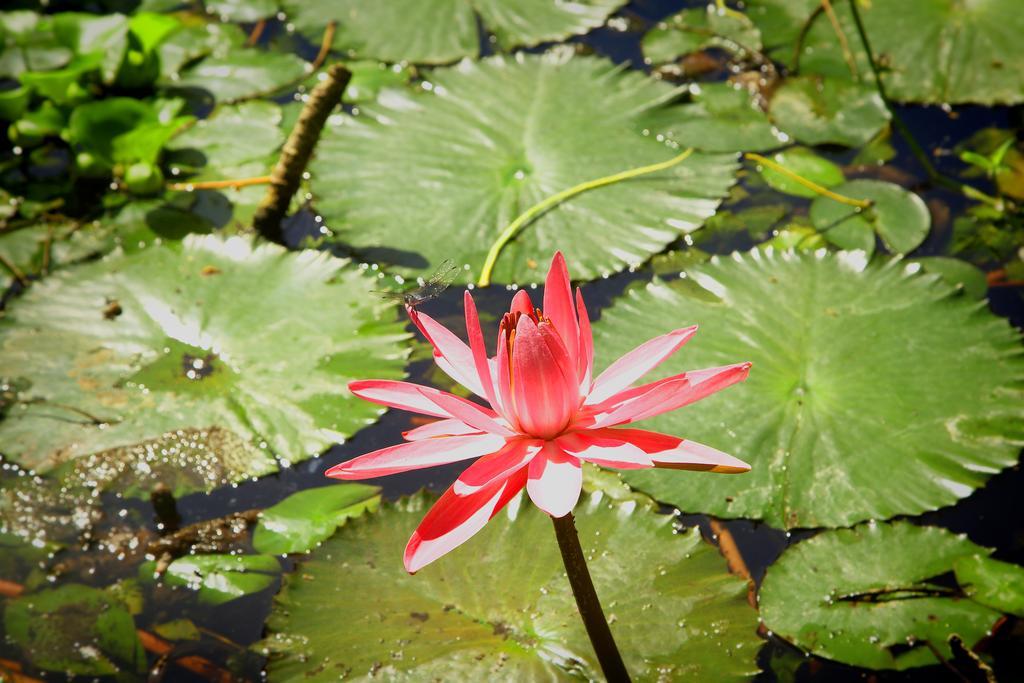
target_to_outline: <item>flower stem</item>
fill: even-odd
[[[506,244],[514,238],[521,228],[537,216],[566,200],[585,191],[614,183],[634,177],[667,169],[683,161],[693,153],[693,148],[689,148],[672,159],[662,162],[629,170],[582,183],[545,198],[522,213],[505,228],[490,248],[477,283],[481,288],[490,284],[493,269],[500,253]]]
[[[557,539],[568,578],[581,616],[605,677],[609,683],[627,682],[631,680],[615,643],[595,590],[578,537],[572,512],[563,517],[552,518]]]
[[[868,208],[873,204],[870,200],[850,198],[828,189],[792,171],[772,160],[757,153],[748,152],[744,154],[745,158],[775,171],[806,187],[818,194],[838,202],[861,209]]]

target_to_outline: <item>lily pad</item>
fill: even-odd
[[[799,141],[809,145],[834,144],[856,147],[867,143],[879,133],[888,123],[890,116],[884,102],[873,87],[840,79],[816,77],[790,77],[773,94],[769,108],[770,119],[782,130]]]
[[[346,260],[311,251],[290,253],[275,245],[254,245],[250,239],[194,235],[173,243],[62,270],[36,284],[11,306],[0,326],[0,375],[16,379],[26,387],[0,424],[0,437],[11,460],[41,472],[88,455],[90,466],[121,472],[125,462],[135,462],[142,472],[183,470],[165,483],[186,490],[206,490],[221,483],[216,473],[229,472],[233,480],[274,470],[274,457],[292,463],[314,455],[375,419],[378,410],[346,392],[346,382],[361,376],[402,378],[407,336],[393,306],[373,294],[374,282]],[[195,471],[179,463],[179,458],[195,463]],[[137,481],[138,472],[127,472],[128,482]]]
[[[681,151],[642,133],[642,119],[661,108],[682,111],[665,103],[677,93],[671,86],[594,57],[572,57],[564,52],[493,58],[434,71],[428,76],[432,90],[417,93],[389,90],[375,103],[361,108],[361,116],[335,116],[328,122],[311,167],[314,202],[333,235],[369,259],[393,263],[402,274],[426,275],[446,258],[470,266],[460,277],[476,279],[492,243],[514,218],[538,202],[585,181],[671,159]],[[714,210],[732,182],[736,164],[733,156],[695,154],[670,169],[583,192],[542,215],[525,227],[501,254],[494,271],[494,282],[541,281],[549,255],[572,239],[574,247],[565,254],[574,275],[587,279],[643,262],[683,234],[697,229]]]
[[[306,552],[328,538],[348,519],[376,509],[380,502],[380,487],[357,484],[340,484],[301,490],[262,512],[253,536],[253,546],[259,553],[280,554]]]
[[[954,503],[982,485],[994,473],[1017,462],[1024,435],[1019,416],[1024,408],[1024,362],[1019,335],[1009,324],[941,282],[938,276],[914,274],[898,260],[868,263],[858,254],[752,252],[689,267],[686,279],[633,286],[602,315],[593,332],[602,365],[633,348],[639,329],[645,338],[698,322],[702,332],[681,352],[661,366],[665,374],[752,360],[749,380],[684,409],[643,422],[652,429],[694,439],[744,459],[752,465],[750,473],[731,477],[686,475],[654,470],[625,472],[626,482],[687,512],[761,519],[779,528],[845,526],[864,520],[915,514]]]
[[[957,581],[969,597],[974,601],[1002,612],[1013,614],[1019,617],[1024,617],[1024,567],[990,558],[983,554],[977,554],[967,557],[959,557],[954,564]]]
[[[1017,0],[990,0],[981,3],[953,2],[946,0],[876,0],[858,5],[875,56],[882,62],[882,76],[888,94],[897,100],[910,102],[1008,104],[1024,102],[1024,46],[1018,38],[1024,30],[1024,20]],[[748,16],[758,25],[773,56],[802,72],[845,78],[853,77],[834,29],[816,0],[749,0]],[[857,76],[869,85],[873,83],[870,69],[846,1],[831,3],[856,64]],[[797,65],[791,64],[798,38],[808,19],[812,19],[801,44]]]
[[[276,558],[266,555],[214,555],[185,556],[170,563],[161,579],[166,585],[187,587],[196,591],[198,600],[203,604],[217,605],[267,589],[276,582],[281,572],[280,564]],[[146,580],[153,578],[155,562],[146,562],[139,567],[139,576]]]
[[[583,33],[602,25],[611,13],[624,4],[624,0],[569,0],[553,3],[548,0],[394,0],[378,3],[368,3],[361,0],[282,0],[282,5],[295,27],[311,41],[320,45],[328,22],[337,22],[333,47],[358,58],[374,58],[382,61],[439,64],[479,55],[478,15],[486,30],[493,34],[499,47],[504,49],[562,40],[574,34]]]
[[[511,503],[509,511],[496,516],[466,547],[411,576],[402,568],[401,549],[433,499],[421,494],[347,523],[286,581],[268,622],[269,679],[323,681],[374,675],[390,678],[481,680],[537,680],[598,679],[602,677],[569,589],[549,517],[530,504]],[[697,528],[673,534],[673,517],[651,513],[634,502],[614,503],[602,494],[593,494],[576,508],[577,523],[595,583],[628,670],[636,681],[675,679],[718,681],[745,680],[756,673],[757,617],[746,601],[747,582],[728,574],[716,549],[703,541]]]
[[[659,108],[642,122],[654,134],[659,134],[683,147],[692,147],[708,152],[762,151],[777,148],[785,144],[790,138],[775,127],[745,89],[734,87],[726,83],[710,83],[691,86],[692,102],[676,107]]]
[[[275,15],[277,11],[277,0],[204,0],[204,5],[207,11],[217,15],[223,22],[255,22]]]
[[[740,54],[753,50],[758,52],[762,47],[760,31],[745,15],[722,11],[711,3],[705,8],[686,9],[659,23],[644,36],[641,45],[647,62],[656,64],[669,62],[687,54],[710,48],[717,48]]]
[[[298,82],[309,71],[310,65],[293,54],[265,51],[253,48],[230,49],[224,56],[211,55],[193,66],[184,69],[174,84],[177,88],[196,88],[207,91],[221,102],[232,102],[272,94]]]
[[[925,240],[931,227],[931,216],[925,203],[918,195],[892,183],[867,179],[857,179],[835,187],[835,192],[852,199],[868,199],[873,205],[862,210],[821,195],[812,202],[809,213],[813,224],[832,242],[843,248],[861,248],[856,241],[858,233],[870,240],[873,247],[874,233],[878,234],[892,252],[903,254],[911,252]]]
[[[818,155],[808,148],[796,146],[774,154],[772,160],[789,171],[826,188],[835,186],[844,182],[845,177],[841,169],[834,163]],[[759,166],[760,173],[769,186],[782,193],[809,198],[815,198],[819,196],[815,191],[772,168]]]
[[[111,675],[122,671],[137,674],[145,671],[146,658],[136,632],[133,618],[123,605],[103,590],[78,584],[68,584],[25,595],[8,602],[4,611],[4,628],[7,639],[21,648],[33,665],[44,670],[84,676]]]
[[[964,260],[948,257],[935,256],[917,258],[913,262],[920,264],[924,271],[937,274],[949,284],[955,287],[962,287],[965,293],[972,298],[979,299],[984,299],[989,289],[985,272],[976,266]]]
[[[877,669],[905,669],[939,663],[932,647],[947,659],[953,657],[946,640],[956,633],[971,647],[984,637],[1001,615],[994,610],[966,598],[961,590],[935,580],[961,561],[990,551],[944,529],[916,526],[906,521],[890,524],[869,524],[849,529],[826,532],[791,547],[768,570],[760,590],[761,614],[766,626],[776,634],[813,654],[853,665]]]

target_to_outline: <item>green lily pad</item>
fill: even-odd
[[[710,3],[706,8],[686,9],[659,23],[643,37],[641,45],[647,62],[657,64],[673,61],[681,56],[710,48],[718,48],[741,54],[751,50],[758,51],[762,48],[760,31],[745,15],[723,12]]]
[[[51,70],[60,68],[70,62],[74,55],[70,48],[62,44],[54,31],[52,18],[43,16],[29,10],[16,10],[8,12],[0,12],[0,77],[17,78],[26,72]]]
[[[494,35],[498,47],[502,49],[559,41],[602,25],[610,14],[624,4],[624,0],[570,0],[554,3],[544,0],[394,0],[384,3],[369,3],[358,0],[282,0],[282,5],[296,29],[317,45],[321,43],[328,22],[337,22],[333,48],[359,58],[374,58],[382,61],[439,64],[479,55],[480,39],[477,26],[477,15],[481,19],[485,29]]]
[[[483,680],[537,680],[598,679],[602,677],[569,589],[549,517],[528,502],[496,517],[467,545],[412,576],[404,572],[401,550],[433,499],[418,495],[347,523],[286,581],[268,622],[269,679],[326,681],[374,674],[387,678]],[[756,617],[746,601],[747,583],[727,573],[717,550],[703,541],[697,528],[675,535],[671,516],[655,514],[634,502],[614,503],[603,494],[593,494],[576,508],[577,523],[596,586],[627,668],[635,681],[674,679],[718,681],[745,680],[756,673]]]
[[[174,84],[177,88],[194,88],[206,90],[220,102],[233,102],[273,94],[301,80],[311,66],[295,55],[249,48],[230,49],[224,56],[211,55],[194,65],[184,69]]]
[[[198,641],[201,637],[201,633],[198,628],[191,620],[182,618],[155,625],[151,628],[156,634],[166,639],[174,641]]]
[[[192,555],[176,559],[168,566],[161,579],[166,585],[186,587],[196,591],[198,600],[203,604],[219,605],[241,597],[265,590],[276,582],[281,572],[281,567],[277,559],[268,555],[245,555],[213,554],[209,555]],[[144,580],[152,580],[155,562],[147,562],[139,566],[139,576]]]
[[[800,142],[811,145],[836,144],[856,147],[871,141],[888,123],[890,116],[884,102],[872,86],[832,78],[812,77],[792,77],[784,80],[771,99],[769,113],[771,120],[782,130]]]
[[[136,632],[133,618],[122,604],[103,590],[78,584],[66,584],[58,587],[24,595],[8,602],[4,611],[4,628],[7,639],[21,648],[33,665],[44,670],[84,676],[112,675],[121,672],[138,674],[145,671],[146,657]]]
[[[204,0],[204,5],[207,11],[216,15],[223,21],[230,22],[255,22],[275,15],[278,9],[276,0]]]
[[[329,537],[348,519],[376,509],[380,502],[380,487],[349,483],[313,488],[297,492],[262,512],[253,536],[253,547],[259,552],[271,554],[299,553],[308,551]]]
[[[157,50],[159,57],[161,84],[171,88],[180,77],[184,68],[205,57],[223,58],[232,52],[243,48],[248,36],[235,24],[212,22],[205,23],[191,23],[184,26],[162,42]]]
[[[813,224],[832,242],[844,248],[861,248],[850,243],[849,234],[866,234],[873,244],[873,234],[877,233],[892,252],[903,254],[911,252],[925,240],[931,227],[931,216],[924,202],[918,195],[892,183],[867,179],[856,179],[833,188],[835,192],[853,199],[868,199],[874,204],[862,210],[821,195],[812,202],[809,213]]]
[[[676,91],[668,85],[635,72],[626,72],[603,59],[556,54],[498,57],[430,72],[431,92],[388,92],[388,96],[361,108],[361,116],[334,116],[324,131],[311,167],[314,202],[334,236],[369,259],[393,263],[401,274],[426,275],[445,258],[470,267],[460,277],[476,279],[490,247],[508,223],[535,203],[583,182],[673,158],[681,151],[642,133],[641,119],[666,105]],[[501,254],[494,271],[494,282],[542,281],[552,251],[574,241],[565,256],[575,277],[590,278],[643,262],[683,234],[696,230],[713,211],[732,182],[736,164],[733,156],[695,154],[668,170],[597,188],[573,197],[529,223]]]
[[[370,60],[348,62],[344,65],[351,72],[352,76],[345,90],[344,101],[352,103],[361,103],[374,100],[383,89],[390,87],[401,87],[407,84],[412,77],[412,70],[409,66],[400,64],[390,65]]]
[[[994,473],[1017,462],[1024,435],[1019,416],[1024,408],[1024,360],[1017,331],[972,300],[957,295],[935,275],[912,274],[899,260],[867,263],[860,254],[753,252],[690,267],[684,280],[632,286],[595,324],[595,348],[603,365],[634,347],[640,329],[646,338],[697,322],[702,328],[697,337],[661,367],[664,374],[752,360],[749,380],[683,409],[645,421],[646,427],[700,441],[750,462],[752,471],[738,476],[697,475],[651,470],[625,472],[627,483],[687,512],[761,519],[779,528],[845,526],[864,520],[915,514],[954,503],[979,487]]]
[[[1013,614],[1019,617],[1024,616],[1024,567],[990,558],[983,554],[977,554],[966,557],[960,557],[953,563],[957,581],[971,600],[999,611]]]
[[[802,177],[826,188],[838,185],[845,181],[845,177],[841,169],[834,163],[818,155],[808,148],[796,146],[774,154],[771,159],[784,168]],[[764,180],[774,189],[783,193],[801,197],[814,198],[820,196],[815,191],[772,168],[759,166],[759,171]]]
[[[709,83],[690,86],[692,102],[680,106],[655,109],[641,124],[653,134],[659,134],[683,147],[692,147],[707,152],[763,151],[777,148],[788,142],[788,137],[777,129],[744,89],[734,87],[727,83]]]
[[[156,163],[163,147],[181,127],[194,120],[189,116],[161,118],[159,110],[155,105],[126,97],[113,97],[84,104],[73,109],[67,129],[67,139],[77,150],[90,152],[111,168],[116,163],[127,164],[137,161],[142,161],[152,164]]]
[[[984,637],[1000,616],[998,612],[966,598],[960,590],[934,581],[952,570],[955,564],[987,550],[941,528],[916,526],[906,521],[890,524],[866,524],[859,527],[826,532],[791,547],[768,570],[759,593],[762,620],[775,634],[814,654],[845,663],[875,669],[905,669],[939,663],[932,647],[947,659],[952,656],[946,640],[956,633],[971,647]]]
[[[987,295],[988,285],[985,272],[968,262],[957,258],[936,256],[916,258],[913,262],[921,265],[925,272],[938,274],[946,282],[955,287],[962,287],[965,293],[969,296],[976,299],[983,299]]]
[[[313,251],[290,253],[275,245],[254,245],[250,239],[192,235],[181,241],[62,270],[38,283],[12,304],[0,326],[0,375],[16,379],[27,387],[0,423],[0,441],[11,460],[41,472],[84,456],[116,473],[124,461],[144,461],[151,470],[183,468],[183,472],[165,483],[189,490],[207,490],[221,482],[216,472],[230,472],[235,479],[274,470],[274,457],[292,463],[313,456],[374,420],[379,410],[347,393],[346,382],[359,377],[402,378],[407,334],[397,319],[395,306],[373,294],[374,281],[347,261]],[[196,459],[193,471],[179,461]],[[148,470],[127,474],[130,482]]]
[[[1024,46],[1018,38],[1024,30],[1024,20],[1017,0],[989,0],[981,3],[951,2],[947,0],[876,0],[858,5],[875,57],[881,61],[882,76],[888,94],[894,99],[907,102],[1008,104],[1024,102]],[[819,9],[819,0],[749,0],[748,16],[758,25],[773,56],[802,72],[849,79],[853,78],[830,20]],[[847,2],[831,3],[856,64],[857,76],[870,85],[874,81]],[[805,35],[796,65],[791,64],[798,37],[811,14],[816,14]]]

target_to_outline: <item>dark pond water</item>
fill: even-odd
[[[178,500],[177,508],[185,524],[248,509],[267,507],[300,490],[326,484],[322,471],[341,461],[399,441],[401,432],[411,427],[407,413],[389,412],[377,423],[317,458],[256,481]],[[992,478],[989,484],[955,506],[912,519],[916,522],[940,525],[968,535],[974,542],[996,548],[997,558],[1024,564],[1024,516],[1018,497],[1024,488],[1024,473],[1016,466]],[[245,662],[241,669],[257,679],[262,663],[256,655],[244,654],[243,647],[260,640],[273,595],[274,589],[214,608],[171,602],[151,607],[153,621],[185,616],[225,639],[222,643],[207,639],[195,651],[219,662],[231,658]],[[808,659],[778,639],[768,638],[760,656],[763,681],[946,681],[960,681],[959,677],[939,666],[906,674],[869,672],[816,659]],[[980,129],[991,126],[1010,127],[1022,121],[1019,109],[970,107],[903,107],[901,112],[925,150],[948,150]],[[643,29],[686,6],[703,5],[665,0],[637,0],[621,11],[612,26],[572,40],[615,61],[644,69],[639,41]],[[727,524],[755,578],[759,581],[768,565],[791,543],[807,535],[797,532],[791,535],[755,522],[735,521]],[[966,207],[965,201],[949,192],[929,186],[903,139],[895,138],[896,158],[885,166],[886,172],[900,174],[900,183],[919,192],[932,208],[933,216],[955,216]],[[386,497],[393,499],[425,487],[443,491],[458,474],[460,466],[447,466],[380,479]],[[588,306],[595,318],[633,280],[651,277],[648,271],[620,274],[587,285]],[[1014,640],[1003,634],[989,645],[1001,680],[1024,680],[1024,654]],[[1024,327],[1024,297],[1020,288],[1002,287],[989,291],[991,310]],[[156,529],[149,504],[110,496],[104,501],[108,519],[129,518]],[[462,312],[462,293],[451,289],[422,309],[458,331]],[[477,303],[483,315],[499,317],[513,294],[504,288],[491,288],[477,293]],[[950,237],[949,219],[940,220],[920,254],[946,254]],[[311,216],[302,213],[289,221],[286,238],[295,247],[316,228]],[[700,245],[703,249],[723,253],[752,246],[753,242],[734,237]],[[132,575],[136,569],[106,561],[99,565],[103,584],[120,575]],[[409,367],[411,381],[430,382],[431,363],[417,360]],[[962,167],[954,154],[938,154],[934,157],[939,169],[955,175]],[[817,150],[841,165],[849,165],[854,152],[827,148]],[[179,668],[169,668],[161,675],[164,681],[201,680]],[[682,522],[699,526],[710,539],[708,521],[704,516],[683,515]],[[283,29],[271,23],[263,38],[269,41]],[[0,656],[17,659],[17,653],[0,642]],[[852,178],[878,171],[846,169]],[[807,201],[789,198],[797,210],[806,210]],[[299,51],[315,53],[315,47],[303,43]],[[1020,624],[1012,624],[1003,631],[1021,630]]]

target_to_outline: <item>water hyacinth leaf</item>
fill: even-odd
[[[282,5],[291,23],[314,44],[321,44],[328,21],[337,23],[332,47],[349,55],[363,59],[372,58],[383,61],[440,64],[479,55],[478,14],[486,31],[493,34],[500,50],[552,41],[559,41],[602,25],[610,14],[625,3],[621,0],[571,0],[555,3],[544,0],[394,0],[384,3],[367,3],[360,0],[282,0]]]
[[[0,12],[0,77],[17,78],[28,72],[53,70],[65,66],[74,56],[73,51],[59,40],[54,31],[52,19],[28,10],[17,10],[8,12]]]
[[[197,25],[193,24],[185,25],[161,43],[158,49],[160,68],[161,84],[172,88],[180,78],[183,68],[201,58],[209,56],[223,58],[236,49],[241,49],[246,41],[246,35],[238,25],[226,23],[210,22]]]
[[[921,265],[925,272],[938,274],[944,281],[955,287],[962,287],[967,296],[977,299],[982,299],[987,295],[988,285],[985,272],[976,266],[966,261],[960,259],[949,257],[934,256],[917,258],[913,262]]]
[[[66,584],[58,587],[23,595],[7,602],[4,611],[4,628],[7,639],[19,647],[34,666],[44,670],[84,676],[100,676],[120,673],[137,674],[145,671],[146,657],[136,632],[133,618],[123,605],[105,591],[80,584]]]
[[[380,487],[349,483],[319,487],[298,492],[262,512],[253,536],[253,547],[261,553],[276,554],[298,553],[308,551],[331,536],[338,527],[348,519],[376,509],[380,502]]]
[[[844,230],[877,233],[892,252],[903,254],[911,252],[925,240],[931,227],[931,216],[925,203],[918,195],[892,183],[868,179],[856,179],[833,188],[838,193],[849,198],[871,200],[872,206],[862,209],[839,202],[824,196],[819,196],[812,202],[809,213],[813,224],[831,241]],[[852,247],[835,242],[845,248]]]
[[[977,554],[959,558],[953,563],[957,582],[971,599],[976,602],[1002,612],[1024,617],[1024,567],[994,559],[984,554]]]
[[[691,86],[692,96],[691,102],[677,107],[665,107],[654,110],[640,122],[651,135],[661,135],[683,147],[691,147],[708,152],[762,151],[780,147],[788,141],[788,137],[776,129],[745,89],[734,87],[726,83],[710,83]]]
[[[219,605],[241,597],[262,591],[275,584],[281,572],[280,564],[276,558],[266,555],[246,555],[212,554],[208,555],[192,555],[176,559],[169,565],[160,579],[165,585],[186,587],[196,591],[198,600],[206,605]],[[145,580],[153,579],[154,562],[146,562],[139,567],[139,577]]]
[[[233,102],[273,94],[300,80],[310,70],[310,65],[295,55],[248,48],[230,50],[222,56],[210,56],[183,70],[173,84],[177,88],[193,88],[208,91],[218,102]]]
[[[950,2],[946,0],[874,0],[858,5],[875,57],[883,61],[881,73],[888,96],[900,101],[942,104],[968,103],[1007,104],[1024,102],[1024,46],[1017,38],[1024,30],[1024,21],[1017,0],[991,0],[981,3]],[[767,47],[775,58],[806,74],[819,74],[843,79],[860,78],[866,83],[872,83],[871,71],[847,3],[833,1],[835,15],[855,61],[856,74],[852,74],[835,31],[818,0],[749,0],[747,14],[762,31]],[[799,40],[801,47],[797,64],[790,63]]]
[[[601,673],[576,610],[547,515],[527,502],[494,518],[466,547],[411,576],[402,567],[401,549],[433,500],[421,494],[348,522],[287,580],[268,620],[269,680],[336,680],[339,675],[378,675],[387,678],[482,680],[566,680],[575,676],[599,680]],[[703,541],[697,528],[674,535],[670,516],[656,514],[632,501],[617,504],[602,494],[593,494],[576,508],[576,519],[595,584],[613,621],[611,628],[634,681],[673,679],[726,681],[745,680],[756,673],[756,615],[746,602],[747,583],[727,573],[718,551]],[[351,625],[339,631],[337,623]]]
[[[799,76],[786,79],[773,95],[769,107],[769,117],[779,128],[800,142],[811,145],[834,144],[856,147],[866,143],[876,136],[889,122],[889,111],[873,86],[848,82],[841,79]]]
[[[770,159],[784,168],[802,177],[826,188],[838,185],[845,181],[845,177],[839,166],[805,147],[796,146],[774,154]],[[788,176],[772,168],[758,165],[758,169],[763,179],[774,189],[783,193],[801,197],[814,198],[819,197],[818,193]]]
[[[431,91],[415,93],[387,90],[375,103],[361,107],[360,117],[333,116],[324,132],[311,168],[314,203],[330,232],[368,259],[394,263],[402,274],[428,275],[445,259],[470,266],[459,277],[476,279],[491,244],[515,217],[540,201],[583,182],[674,158],[681,151],[642,134],[642,120],[661,107],[676,94],[672,87],[636,72],[625,72],[605,60],[559,52],[539,56],[497,57],[430,72]],[[645,261],[681,235],[697,229],[714,210],[732,182],[736,164],[732,156],[695,154],[672,168],[578,194],[529,223],[503,251],[492,274],[495,282],[542,281],[549,255],[567,240],[575,241],[566,259],[573,274],[588,279]],[[575,240],[580,233],[593,239]]]
[[[641,44],[646,62],[657,64],[670,62],[684,55],[710,48],[718,48],[739,54],[762,49],[760,31],[745,15],[725,12],[710,4],[705,8],[686,9],[660,22],[643,37]]]
[[[933,527],[919,527],[905,521],[891,524],[870,524],[823,533],[789,548],[767,572],[759,593],[761,615],[768,629],[810,653],[845,663],[875,669],[905,669],[939,663],[932,647],[945,658],[952,657],[946,640],[955,633],[970,647],[982,639],[1001,616],[999,612],[964,598],[963,591],[934,581],[952,570],[958,562],[989,551],[950,531]]]
[[[749,461],[753,470],[740,476],[718,477],[637,470],[623,474],[629,484],[684,511],[761,519],[779,528],[845,526],[864,520],[915,514],[954,503],[985,483],[993,473],[1016,463],[1024,437],[1019,417],[1024,406],[1024,361],[1018,332],[977,303],[959,295],[936,276],[916,273],[897,260],[866,263],[863,254],[752,252],[729,259],[716,259],[688,268],[686,280],[635,285],[603,313],[594,330],[599,365],[622,354],[635,345],[636,329],[654,335],[699,322],[700,334],[659,369],[665,375],[749,359],[754,364],[747,382],[682,409],[644,422],[641,426],[699,441]]]
[[[144,463],[149,470],[184,468],[184,472],[167,483],[189,490],[207,490],[222,483],[219,473],[226,469],[236,479],[272,471],[275,456],[291,463],[308,458],[375,419],[378,410],[349,395],[344,386],[356,377],[402,378],[407,337],[393,304],[373,295],[374,281],[348,261],[312,251],[291,253],[273,244],[255,245],[251,239],[192,235],[182,241],[64,269],[39,282],[12,304],[0,326],[0,375],[23,380],[30,388],[0,423],[0,437],[11,460],[42,473],[86,455],[89,468],[120,472],[124,461]]]

